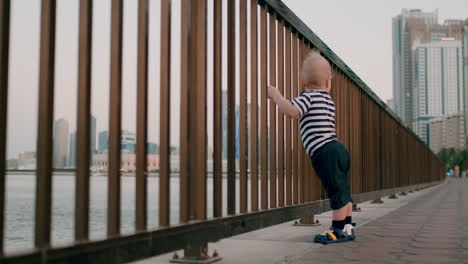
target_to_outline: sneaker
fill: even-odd
[[[344,242],[351,241],[351,237],[346,234],[343,230],[338,229],[334,227],[331,227],[330,230],[324,232],[324,233],[317,235],[313,238],[315,243],[328,244]]]

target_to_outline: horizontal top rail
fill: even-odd
[[[411,129],[407,127],[399,117],[394,113],[392,109],[387,106],[372,90],[346,63],[342,61],[338,55],[327,45],[294,13],[280,0],[258,0],[258,4],[266,4],[269,8],[269,12],[274,11],[278,17],[282,19],[296,31],[300,34],[315,47],[329,60],[340,70],[347,76],[390,116],[400,124],[421,143],[425,145],[424,141],[417,136]]]

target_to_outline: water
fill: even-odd
[[[13,251],[33,248],[35,197],[35,175],[7,175],[6,190],[7,199],[6,203],[5,250]],[[74,231],[75,175],[62,175],[58,174],[53,176],[52,213],[52,245],[66,244],[73,241]],[[107,176],[92,176],[90,180],[90,239],[105,239],[107,216]],[[121,181],[121,234],[130,234],[134,231],[135,213],[135,178],[131,176],[122,176]],[[149,177],[147,186],[148,192],[148,225],[149,229],[158,227],[159,177]],[[179,224],[179,177],[171,177],[170,186],[171,184],[170,218],[171,224]],[[213,217],[213,189],[212,178],[208,178],[207,193],[207,217]],[[223,179],[223,215],[227,215],[227,204],[226,200],[227,190],[226,179]],[[236,185],[237,197],[239,197],[239,180]]]

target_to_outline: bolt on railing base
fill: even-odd
[[[405,192],[400,193],[401,196],[406,196],[408,194]]]
[[[380,198],[374,200],[370,203],[373,204],[382,204],[385,202]]]
[[[395,194],[390,195],[388,198],[391,199],[398,199],[397,195]]]
[[[315,219],[314,216],[305,216],[307,217],[303,217],[298,220],[294,222],[294,226],[320,226],[321,224],[318,219]]]
[[[415,191],[412,190],[408,191],[408,193],[415,193],[413,192]]]
[[[183,263],[188,264],[186,263],[195,264],[207,264],[216,262],[222,260],[222,259],[218,254],[216,250],[214,252],[212,256],[208,256],[208,244],[203,244],[205,245],[199,246],[186,248],[184,251],[184,257],[180,259],[177,253],[174,254],[172,259],[169,261],[172,263]]]
[[[357,206],[357,203],[353,203],[353,207],[352,211],[355,212],[361,212],[361,208]]]

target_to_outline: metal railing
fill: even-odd
[[[398,192],[435,184],[443,179],[443,165],[421,140],[405,126],[346,64],[279,0],[231,0],[223,7],[224,1],[213,1],[213,25],[207,25],[207,0],[181,0],[180,87],[170,83],[171,45],[171,0],[161,0],[160,57],[160,120],[159,228],[149,230],[147,223],[147,195],[146,150],[148,119],[148,0],[138,0],[137,126],[135,224],[135,235],[120,235],[120,159],[123,1],[112,0],[111,24],[109,152],[107,224],[107,239],[96,241],[89,240],[90,166],[90,114],[91,86],[92,0],[80,0],[79,29],[77,152],[75,221],[75,242],[70,246],[51,247],[52,136],[54,91],[54,64],[56,0],[42,0],[40,51],[39,113],[37,149],[37,169],[34,250],[22,254],[10,255],[4,253],[5,184],[5,158],[6,146],[10,0],[0,1],[0,246],[4,263],[121,263],[184,248],[187,255],[202,255],[207,243],[226,237],[295,219],[308,217],[328,209],[328,202],[303,148],[298,131],[298,123],[278,113],[267,99],[267,83],[274,85],[290,100],[302,91],[300,76],[303,58],[312,49],[318,50],[331,64],[335,77],[331,94],[337,106],[336,125],[338,138],[351,152],[350,187],[356,202],[373,199]],[[170,175],[169,152],[171,111],[169,103],[173,89],[180,89],[180,225],[170,225]],[[213,218],[207,220],[207,102],[207,82],[213,82],[213,135],[214,139],[213,170]],[[222,83],[223,60],[227,60],[227,104],[228,144],[227,195],[222,192]],[[239,196],[236,196],[236,139],[235,127],[236,87],[239,91]],[[222,33],[223,9],[227,7],[227,57],[223,58]],[[213,26],[213,50],[207,50],[207,26]],[[228,215],[223,215],[222,203],[226,196]],[[209,70],[207,60],[210,51],[214,67]],[[235,30],[236,18],[240,20],[238,35]],[[213,71],[213,79],[208,79],[207,71]],[[236,55],[236,37],[240,46]],[[236,213],[237,201],[241,209]]]

